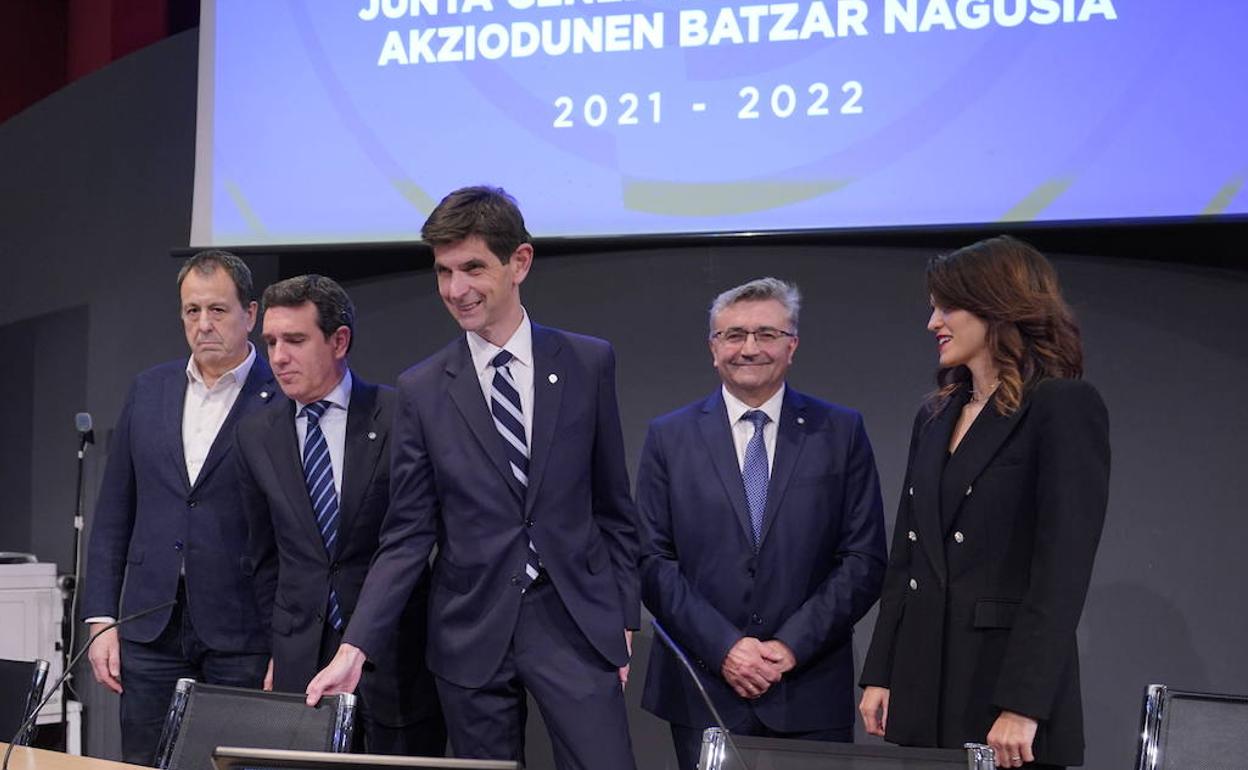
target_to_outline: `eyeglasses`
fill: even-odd
[[[744,344],[752,334],[757,345],[762,346],[772,345],[786,338],[796,338],[796,334],[786,331],[770,327],[760,327],[756,329],[748,329],[737,327],[730,328],[713,332],[711,338],[724,344],[735,346]]]

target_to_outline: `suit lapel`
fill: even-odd
[[[362,382],[359,378],[353,377],[352,390],[348,412],[345,439],[339,528],[341,532],[347,532],[359,510],[368,487],[373,478],[384,442],[381,438],[384,434],[385,426],[378,424],[380,419],[380,409],[377,403],[377,386]]]
[[[466,340],[461,336],[454,352],[450,357],[446,370],[451,379],[448,389],[453,402],[483,450],[519,501],[523,502],[524,496],[519,483],[511,472],[502,442],[488,409]]]
[[[533,351],[533,377],[534,401],[530,450],[530,467],[528,488],[525,507],[526,514],[532,509],[546,468],[558,418],[566,376],[566,371],[561,358],[562,342],[558,334],[545,327],[532,323]]]
[[[794,470],[798,463],[808,428],[805,398],[791,388],[786,387],[777,432],[777,439],[773,466],[770,476],[761,536],[758,546],[760,550],[777,515]]]
[[[941,484],[940,503],[944,521],[952,527],[961,506],[973,488],[973,484],[1013,431],[1027,408],[1028,402],[1024,401],[1014,413],[1008,416],[1001,415],[991,401],[985,405],[950,458],[944,470],[945,477]],[[942,526],[942,536],[946,532]]]
[[[187,471],[182,433],[187,384],[187,376],[184,370],[181,370],[164,384],[162,410],[165,425],[163,433],[168,439],[168,456],[175,465],[175,476],[181,480],[185,490],[190,490],[190,483]]]
[[[753,542],[753,535],[741,472],[721,391],[717,391],[706,399],[698,422],[700,431],[706,443],[709,456],[748,542]]]
[[[306,536],[318,543],[323,542],[316,520],[316,514],[312,507],[303,472],[302,458],[299,450],[295,422],[296,405],[288,399],[283,399],[283,405],[274,407],[271,412],[264,444],[279,487],[287,498],[288,506],[295,520],[294,525],[304,530]]]
[[[234,428],[241,416],[251,409],[267,403],[275,391],[271,371],[267,363],[257,356],[239,394],[217,433],[202,467],[192,489],[197,488],[208,478],[213,470],[230,450],[234,440]]]
[[[911,495],[911,505],[920,549],[926,554],[942,584],[946,578],[946,567],[942,542],[943,535],[941,523],[941,494],[942,480],[950,438],[967,397],[966,391],[959,391],[953,395],[948,403],[922,431],[922,438],[915,458],[909,488],[902,493]]]

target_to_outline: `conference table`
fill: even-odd
[[[140,766],[90,757],[73,755],[44,749],[19,746],[14,748],[9,764],[9,770],[134,770]],[[7,750],[8,744],[0,742],[0,757]]]

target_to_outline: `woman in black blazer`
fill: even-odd
[[[876,627],[860,682],[865,688],[860,706],[867,732],[903,745],[961,747],[965,741],[990,744],[1001,767],[1057,767],[1082,764],[1084,746],[1076,632],[1106,511],[1109,468],[1108,417],[1097,391],[1082,380],[1082,354],[1077,325],[1060,294],[1054,269],[1040,253],[1021,242],[1003,235],[930,260],[926,280],[933,308],[927,328],[935,334],[939,353],[938,390],[920,410],[914,424],[908,465]]]

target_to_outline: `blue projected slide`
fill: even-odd
[[[471,183],[501,184],[518,198],[535,236],[766,231],[974,223],[1248,214],[1248,95],[1242,51],[1248,1],[1180,3],[1169,0],[803,0],[758,4],[740,0],[204,0],[193,245],[293,244],[415,240],[425,216],[446,192]]]

